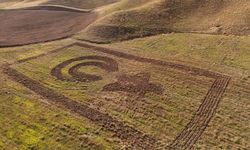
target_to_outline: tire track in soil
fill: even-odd
[[[200,137],[208,125],[210,121],[215,113],[216,108],[217,108],[220,101],[230,80],[230,78],[226,77],[221,77],[217,79],[216,79],[213,84],[211,88],[207,94],[203,102],[200,106],[196,113],[193,117],[191,121],[189,123],[182,131],[173,142],[172,144],[168,146],[168,149],[191,149],[192,147],[195,143]]]
[[[225,76],[218,73],[194,67],[154,59],[141,57],[117,51],[102,47],[97,46],[90,44],[77,42],[67,46],[48,53],[18,61],[16,64],[20,63],[40,57],[48,55],[48,54],[57,52],[71,46],[78,46],[88,48],[100,52],[112,55],[130,60],[133,60],[145,63],[149,63],[155,65],[171,68],[182,71],[191,75],[196,76],[202,76],[210,78],[215,79],[215,80],[202,102],[198,109],[194,114],[191,120],[170,144],[163,149],[191,149],[192,147],[197,141],[199,139],[211,120],[214,115],[219,103],[222,98],[231,78],[229,76]],[[61,95],[57,94],[52,90],[42,86],[41,84],[31,79],[20,73],[8,66],[8,67],[4,69],[6,74],[10,76],[14,80],[22,84],[32,90],[48,99],[52,102],[60,105],[66,107],[66,108],[83,116],[102,126],[108,130],[114,132],[115,135],[121,139],[129,142],[133,146],[138,147],[144,149],[155,149],[157,140],[120,122],[109,116],[91,108],[85,105],[80,104],[69,99]]]
[[[219,91],[215,97],[216,97],[218,98],[214,98],[214,99],[211,104],[211,105],[206,107],[203,112],[203,114],[207,114],[206,115],[203,120],[204,120],[204,128],[202,130],[197,130],[200,132],[195,133],[192,135],[191,135],[186,144],[185,149],[190,149],[193,144],[196,143],[196,142],[204,131],[205,129],[208,125],[212,118],[215,113],[215,111],[218,106],[219,102],[223,95],[225,91],[225,89],[229,80],[227,82],[226,79],[223,79],[226,81],[223,81],[223,85],[221,86],[224,86],[220,88]],[[199,129],[199,125],[198,128]]]
[[[105,114],[99,111],[89,107],[87,105],[81,104],[70,99],[62,95],[57,93],[51,89],[45,87],[40,83],[26,76],[14,69],[7,65],[6,64],[3,68],[3,72],[7,75],[13,80],[21,84],[27,88],[33,91],[37,94],[40,95],[52,103],[67,109],[84,117],[92,121],[106,129],[114,133],[115,136],[127,142],[138,149],[154,149],[156,142],[157,144],[157,139],[156,139],[137,130],[132,127],[125,124],[113,118],[107,114]]]
[[[215,80],[199,108],[195,113],[193,117],[188,124],[182,131],[175,139],[172,143],[167,146],[167,149],[190,149],[196,142],[200,137],[208,125],[210,121],[214,115],[220,101],[230,81],[230,77],[224,76],[220,74],[206,70],[194,67],[168,62],[147,58],[140,57],[124,53],[118,51],[114,51],[107,48],[100,47],[84,43],[77,43],[77,45],[110,54],[120,57],[141,62],[149,63],[166,67],[172,68],[186,72],[192,75],[204,76],[206,77],[215,79]]]

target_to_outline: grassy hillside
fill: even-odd
[[[79,39],[83,39],[88,41],[103,42],[108,42],[134,38],[163,33],[176,32],[189,32],[200,33],[234,35],[250,35],[250,14],[250,1],[240,1],[234,0],[230,1],[218,0],[190,0],[178,2],[169,0],[156,0],[147,2],[143,1],[136,1],[140,4],[135,5],[130,1],[126,1],[122,1],[123,5],[112,5],[113,9],[113,12],[102,18],[82,33],[79,37]],[[130,4],[134,7],[121,7],[124,6],[129,6]],[[118,7],[120,9],[114,9]]]
[[[78,116],[53,106],[44,99],[19,84],[8,79],[7,76],[2,73],[2,67],[0,67],[0,104],[0,112],[1,110],[0,119],[0,149],[12,150],[39,149],[46,149],[51,150],[56,149],[67,150],[71,149],[78,150],[86,149],[87,150],[98,149],[96,150],[107,149],[112,150],[121,147],[120,142],[115,139],[111,142],[110,138],[112,133],[102,130],[101,127],[89,122],[89,121]],[[0,66],[7,62],[11,63],[16,60],[38,55],[52,50],[63,45],[71,44],[72,40],[62,40],[64,41],[51,42],[47,44],[40,44],[27,46],[16,48],[4,48],[0,49],[0,57],[1,55]]]
[[[249,143],[250,131],[248,128],[249,123],[250,125],[249,116],[250,79],[250,37],[241,37],[218,35],[195,34],[185,33],[186,34],[181,33],[177,34],[173,34],[153,36],[152,37],[137,39],[124,42],[107,45],[109,47],[115,48],[124,52],[125,51],[140,56],[144,56],[150,58],[157,58],[162,60],[175,62],[198,67],[232,76],[232,80],[222,101],[220,102],[219,107],[214,118],[208,127],[206,131],[202,136],[200,141],[195,145],[194,149],[249,149],[250,147]]]
[[[1,0],[0,8],[6,8],[23,7],[33,5],[56,4],[71,6],[81,8],[93,8],[98,14],[98,19],[86,29],[74,37],[51,42],[28,45],[18,47],[0,48],[0,149],[7,150],[94,150],[125,150],[164,149],[176,140],[178,135],[186,140],[177,140],[180,144],[184,142],[191,145],[193,149],[250,150],[250,100],[250,30],[250,0],[184,0],[180,1],[174,0],[49,0]],[[92,44],[86,41],[106,44]],[[229,82],[225,83],[223,77],[227,78]],[[11,64],[7,70],[5,64]],[[10,30],[7,34],[14,34]]]
[[[88,83],[59,81],[49,74],[51,69],[58,64],[71,58],[88,55],[92,55],[94,51],[76,46],[64,50],[57,53],[42,57],[13,66],[19,71],[31,78],[48,87],[71,98],[75,101],[92,106],[97,109],[103,111],[133,127],[160,139],[161,142],[168,144],[184,126],[192,116],[193,112],[197,107],[211,84],[211,80],[203,78],[187,76],[188,75],[169,69],[164,69],[153,66],[112,56],[113,59],[118,60],[120,72],[132,74],[145,71],[152,73],[151,82],[156,83],[161,83],[166,90],[162,96],[149,93],[142,99],[123,93],[106,93],[101,90],[102,86],[113,81],[117,73],[112,73],[108,74],[95,68],[81,68],[81,71],[100,74],[104,76],[104,80],[93,83],[95,84]],[[250,133],[247,127],[249,123],[249,102],[250,62],[249,37],[239,37],[197,34],[189,34],[175,34],[155,36],[102,46],[107,47],[131,54],[139,56],[173,62],[201,68],[231,76],[232,80],[223,99],[220,103],[218,110],[202,137],[195,146],[196,149],[247,149],[250,147],[249,142]],[[85,118],[69,112],[64,109],[52,106],[44,99],[25,88],[19,84],[9,80],[5,75],[1,73],[0,99],[1,103],[0,110],[2,112],[0,122],[5,125],[0,127],[0,147],[5,148],[18,149],[23,148],[44,149],[118,149],[122,147],[129,149],[133,149],[126,143],[122,142],[111,133],[93,123]],[[45,53],[73,42],[72,40],[64,40],[45,44],[32,45],[16,48],[6,48],[0,49],[1,63],[11,62]],[[75,63],[63,69],[63,73],[73,65]],[[104,55],[95,51],[94,55]]]

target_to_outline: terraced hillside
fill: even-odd
[[[12,1],[0,1],[0,15],[1,20],[0,27],[0,51],[0,149],[13,150],[25,149],[52,150],[56,149],[69,150],[118,150],[122,149],[135,150],[156,150],[221,149],[225,150],[238,149],[250,149],[250,132],[249,127],[250,121],[250,59],[249,14],[249,1],[188,0],[180,2],[169,0],[119,0],[115,1],[93,0],[88,1],[70,0],[40,0],[36,1],[26,0],[22,1],[14,0]]]

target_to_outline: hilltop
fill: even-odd
[[[100,19],[93,24],[87,29],[77,38],[94,42],[109,42],[129,39],[133,38],[166,33],[199,33],[212,34],[235,35],[250,35],[250,1],[242,1],[234,0],[230,1],[222,0],[188,0],[184,1],[162,0],[137,0],[132,2],[127,0],[122,0],[114,4],[98,10],[101,15]]]

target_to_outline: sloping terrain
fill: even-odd
[[[43,44],[31,45],[15,48],[1,48],[1,86],[0,95],[2,115],[0,121],[5,125],[0,128],[2,147],[24,148],[31,147],[39,149],[46,147],[50,149],[118,149],[122,147],[129,149],[153,149],[156,145],[160,149],[167,147],[186,149],[185,147],[193,147],[197,149],[249,149],[249,91],[250,84],[249,37],[232,37],[221,35],[187,34],[173,34],[156,36],[107,45],[95,45],[77,42],[69,40],[56,41]],[[13,64],[6,68],[5,62]],[[232,78],[227,86],[228,78]],[[214,81],[217,76],[222,78]]]
[[[89,27],[79,38],[87,41],[100,42],[107,42],[116,41],[157,34],[175,32],[189,32],[200,33],[234,35],[250,35],[250,17],[250,1],[240,1],[234,0],[230,1],[218,0],[191,0],[183,1],[161,0],[156,0],[149,3],[140,3],[143,4],[135,8],[119,11],[114,11],[102,19],[101,19]],[[133,2],[127,1],[123,1],[128,5]]]
[[[120,0],[48,0],[48,2],[42,4],[45,5],[61,5],[74,7],[78,8],[82,8],[89,9],[96,8],[101,6],[106,5],[119,1]]]
[[[105,5],[113,3],[118,1],[120,0],[34,0],[1,0],[0,3],[0,9],[1,7],[6,8],[14,8],[27,7],[39,5],[60,5],[73,7],[78,8],[87,9],[91,9]]]
[[[218,150],[250,150],[250,100],[250,73],[249,0],[242,0],[134,0],[7,0],[0,0],[0,8],[6,8],[0,11],[0,150],[17,150],[21,149],[44,150],[185,150],[191,149]]]
[[[49,41],[63,38],[68,37],[78,32],[83,29],[92,22],[96,19],[95,13],[90,12],[86,12],[72,9],[68,9],[60,7],[31,7],[26,9],[5,10],[0,13],[0,20],[2,20],[0,24],[0,47],[13,46],[23,45]]]
[[[47,2],[47,0],[34,0],[36,1],[30,0],[1,0],[0,3],[0,8],[8,9],[9,8],[15,8],[26,7],[35,6],[41,4],[45,2]]]

